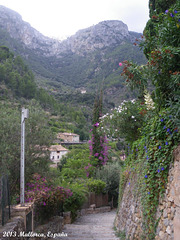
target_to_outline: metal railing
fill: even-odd
[[[9,184],[8,177],[7,175],[0,177],[0,225],[4,226],[6,222],[10,219],[10,197]]]

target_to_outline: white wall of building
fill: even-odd
[[[50,160],[54,162],[55,163],[61,162],[60,161],[63,155],[65,155],[69,152],[67,151],[52,151],[50,154]]]

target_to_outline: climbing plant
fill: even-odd
[[[179,107],[180,103],[180,51],[179,47],[180,31],[180,4],[179,0],[174,6],[170,5],[176,1],[167,1],[169,9],[164,9],[165,5],[161,6],[162,1],[150,1],[152,8],[150,13],[151,19],[148,23],[144,32],[145,38],[140,45],[144,47],[145,53],[148,59],[148,63],[142,67],[129,62],[124,62],[123,76],[127,77],[126,82],[129,86],[137,88],[142,84],[146,87],[147,82],[151,81],[154,86],[151,96],[154,102],[152,109],[147,109],[147,116],[150,116],[142,126],[140,130],[140,136],[134,143],[130,142],[127,146],[127,157],[125,163],[124,169],[121,175],[119,194],[120,192],[120,202],[123,195],[123,190],[127,182],[131,183],[132,176],[137,174],[138,178],[137,190],[141,200],[143,215],[143,239],[151,240],[155,238],[156,229],[158,221],[155,220],[157,208],[159,201],[159,197],[162,196],[165,190],[170,166],[172,162],[173,150],[178,146],[180,137],[179,129],[180,123],[178,119],[180,119]]]

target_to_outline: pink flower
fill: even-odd
[[[120,66],[124,65],[120,62],[119,65]]]
[[[94,124],[94,126],[98,127],[99,125],[98,121],[97,123]]]
[[[99,154],[100,153],[95,153],[94,155],[96,158]]]

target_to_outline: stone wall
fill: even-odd
[[[18,237],[22,232],[26,231],[26,215],[31,211],[33,216],[33,203],[26,203],[26,205],[25,206],[17,205],[12,205],[11,208],[11,217],[8,221],[4,226],[0,227],[0,240],[3,239],[12,239],[10,238],[18,239],[22,240],[26,238],[22,237]],[[31,223],[32,231],[33,229],[33,218]]]
[[[180,146],[174,151],[174,155],[175,159],[174,163],[170,169],[169,173],[168,182],[164,198],[160,200],[160,204],[158,208],[157,215],[157,217],[160,217],[160,221],[157,228],[157,234],[155,239],[158,240],[179,240],[180,238]]]
[[[44,234],[43,240],[44,239],[49,239],[48,232],[53,234],[54,233],[61,233],[63,228],[64,224],[68,223],[65,215],[64,218],[59,216],[55,216],[50,219],[47,224],[37,226],[33,232],[33,220],[32,223],[32,230],[28,230],[26,224],[26,216],[31,210],[33,214],[33,204],[31,203],[26,203],[26,206],[20,207],[22,206],[18,205],[11,206],[11,217],[7,223],[3,226],[1,227],[0,225],[0,240],[6,239],[8,240],[13,238],[19,240],[29,239],[34,240],[38,238],[36,237],[30,237],[34,234],[39,233]],[[29,237],[26,236],[27,233]]]
[[[20,216],[16,216],[16,217],[11,218],[8,223],[7,223],[2,227],[0,227],[0,240],[4,240],[4,239],[8,240],[13,238],[19,240],[23,240],[26,238],[20,237],[17,236],[21,233],[19,232],[25,231],[24,218]],[[12,234],[12,236],[8,235],[11,234]]]
[[[156,235],[155,240],[180,240],[180,145],[174,152],[174,161],[169,171],[168,181],[165,194],[160,200],[157,210],[156,220],[160,219],[159,223],[157,227]],[[128,181],[125,187],[123,196],[115,221],[115,226],[118,232],[125,234],[127,239],[133,240],[140,239],[143,232],[142,223],[142,214],[140,200],[137,193],[137,196],[134,190],[136,187],[137,176],[134,176],[130,183]]]
[[[126,239],[134,240],[136,239],[140,239],[140,237],[142,233],[142,213],[140,203],[140,198],[135,194],[134,190],[136,187],[137,176],[133,176],[129,185],[129,182],[127,182],[125,187],[123,197],[115,220],[115,224],[114,224],[118,232],[119,232],[126,235]]]
[[[54,238],[50,238],[51,234],[62,233],[62,230],[64,225],[64,221],[63,217],[59,216],[55,216],[51,218],[48,222],[48,223],[41,225],[40,225],[36,228],[34,232],[37,233],[39,233],[44,234],[44,238],[42,239],[52,239]],[[31,237],[30,240],[36,240],[39,238],[35,237]]]

